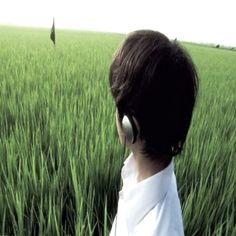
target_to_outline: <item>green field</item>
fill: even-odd
[[[112,220],[116,211],[117,196],[120,183],[120,171],[123,161],[123,151],[117,138],[114,115],[115,107],[108,87],[108,72],[113,52],[123,39],[124,35],[61,30],[57,32],[57,44],[55,49],[49,38],[49,30],[42,29],[18,28],[0,26],[0,205],[0,235],[76,235],[80,236],[95,235],[108,235]],[[236,236],[236,85],[236,51],[218,49],[185,43],[184,45],[189,51],[198,69],[200,80],[200,89],[191,127],[184,151],[175,162],[179,193],[182,203],[185,232],[186,236],[223,235]]]

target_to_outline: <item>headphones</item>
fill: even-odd
[[[125,135],[125,137],[129,142],[133,144],[134,143],[136,142],[138,131],[133,117],[127,114],[124,114],[123,118],[122,119],[122,128]]]
[[[122,119],[122,128],[125,135],[125,139],[132,143],[132,144],[136,142],[138,133],[138,130],[134,121],[134,120],[133,116],[126,114],[125,113]],[[176,145],[169,145],[162,147],[160,151],[162,151],[162,152],[170,155],[171,156],[175,156],[181,152],[183,147],[181,142],[180,142]]]

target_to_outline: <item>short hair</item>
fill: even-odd
[[[193,111],[198,89],[198,78],[196,70],[192,60],[188,53],[179,44],[177,40],[171,41],[164,35],[160,32],[148,30],[139,30],[129,34],[115,54],[110,67],[109,80],[112,94],[114,98],[118,111],[120,120],[125,113],[134,116],[138,122],[140,127],[140,139],[145,141],[143,152],[149,156],[163,155],[174,156],[181,152],[184,143],[190,126]]]

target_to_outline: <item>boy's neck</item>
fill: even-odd
[[[151,176],[156,174],[161,171],[167,167],[171,160],[167,161],[160,161],[159,159],[155,158],[144,157],[142,154],[135,152],[133,152],[136,165],[137,175],[137,182],[139,182]]]

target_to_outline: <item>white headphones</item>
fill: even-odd
[[[134,121],[134,117],[130,115],[126,114],[125,113],[122,119],[122,128],[125,135],[126,140],[127,140],[132,144],[136,142],[138,131],[136,125]],[[182,151],[182,142],[180,142],[176,145],[171,145],[165,152],[172,156],[174,156],[178,154]]]
[[[131,116],[127,114],[125,114],[122,119],[122,128],[126,138],[129,142],[133,144],[136,141],[138,132],[136,125],[134,121],[134,118]]]

